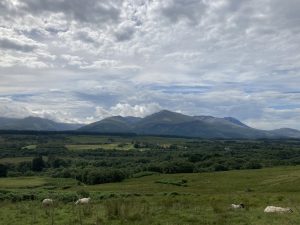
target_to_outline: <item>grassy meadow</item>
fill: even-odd
[[[140,177],[127,179],[119,183],[111,183],[95,185],[83,185],[72,179],[67,179],[36,177],[0,178],[0,194],[23,195],[23,199],[3,200],[0,206],[0,224],[13,225],[38,224],[42,225],[53,224],[62,225],[123,224],[183,225],[187,224],[220,225],[251,225],[298,225],[300,220],[300,166],[292,166],[288,167],[282,167],[252,170],[181,174],[150,174]],[[290,214],[277,214],[273,215],[264,214],[263,209],[268,205],[273,205],[292,208],[294,212]],[[75,206],[74,201],[79,197],[88,196],[92,197],[92,203],[88,206]],[[53,208],[45,209],[41,206],[41,200],[47,197],[53,198],[55,203]],[[228,206],[232,203],[244,203],[247,208],[239,210],[233,210]]]
[[[0,142],[0,225],[136,225],[282,225],[299,225],[300,217],[300,140],[207,140],[171,137],[133,136],[82,135],[68,134],[1,134]],[[293,208],[294,213],[269,215],[263,212],[264,208],[269,205]],[[76,207],[75,202],[78,198],[90,196],[92,204]],[[55,201],[53,207],[43,208],[41,203],[44,198],[51,198]],[[229,207],[231,203],[247,205],[245,209],[233,210]]]

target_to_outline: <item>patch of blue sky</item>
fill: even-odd
[[[295,68],[279,69],[273,70],[272,69],[271,74],[281,75],[285,75],[291,73],[299,72],[300,70],[300,68],[296,67]]]
[[[167,85],[169,86],[161,85],[151,85],[150,89],[152,90],[159,91],[170,94],[174,93],[175,94],[181,93],[186,94],[201,93],[205,93],[211,90],[213,88],[210,86],[202,86],[198,85],[194,86],[178,85]]]
[[[7,96],[2,96],[5,97],[9,97],[14,101],[21,101],[23,102],[30,101],[30,98],[35,96],[39,94],[35,93],[33,94],[15,94]]]
[[[300,108],[300,104],[281,104],[279,105],[274,105],[270,106],[271,108],[279,110],[291,109],[295,109]]]
[[[99,104],[106,107],[110,107],[118,103],[120,98],[120,96],[108,93],[95,94],[91,94],[80,92],[75,92],[75,96],[80,99],[83,100],[91,102],[95,104]]]

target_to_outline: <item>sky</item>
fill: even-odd
[[[61,122],[78,123],[89,123],[114,115],[143,117],[160,110],[166,109],[190,115],[209,115],[219,117],[232,116],[255,128],[264,129],[273,129],[284,127],[300,129],[300,0],[127,0],[0,0],[0,116],[5,117],[23,118],[27,116],[37,116]]]

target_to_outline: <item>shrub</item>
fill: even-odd
[[[42,170],[45,166],[45,164],[41,155],[40,156],[33,158],[32,163],[32,170],[35,171],[42,171]]]
[[[166,184],[168,184],[178,186],[182,186],[186,187],[187,185],[187,181],[186,179],[183,179],[179,180],[161,180],[155,181],[155,183]]]
[[[140,172],[132,175],[133,178],[140,178],[146,176],[150,176],[156,174],[155,172],[145,171],[141,172]]]
[[[262,167],[262,165],[256,161],[252,161],[248,162],[245,166],[246,169],[261,169]]]
[[[164,164],[163,167],[163,172],[166,173],[192,173],[194,169],[194,164],[186,161],[177,161],[173,162],[169,162]]]
[[[0,164],[0,177],[6,177],[7,175],[7,166],[6,166],[2,164]]]
[[[227,171],[228,169],[228,167],[224,165],[220,164],[215,164],[214,167],[214,171]]]

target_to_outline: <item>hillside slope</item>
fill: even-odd
[[[231,117],[218,118],[210,116],[190,116],[179,113],[164,110],[142,118],[136,118],[132,121],[127,117],[119,117],[121,116],[107,118],[103,120],[90,124],[79,129],[81,131],[110,133],[119,132],[117,133],[124,132],[122,133],[132,132],[145,135],[168,135],[207,138],[245,138],[249,139],[262,138],[275,138],[280,137],[291,138],[300,137],[300,131],[290,129],[287,131],[286,129],[282,130],[282,129],[274,131],[267,131],[255,129],[250,127],[236,119]]]
[[[22,119],[12,118],[6,118],[0,117],[0,130],[19,130],[48,131],[56,131],[71,130],[75,130],[82,126],[82,125],[78,124],[58,123],[51,120],[37,117],[27,117]]]

